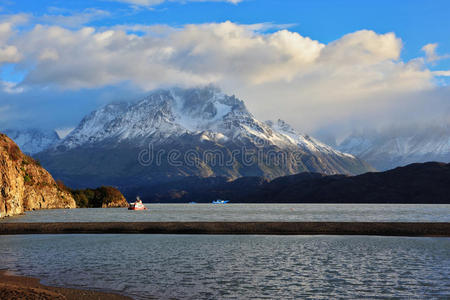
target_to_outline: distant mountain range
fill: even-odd
[[[3,131],[9,136],[27,153],[36,156],[56,178],[64,180],[68,185],[79,188],[107,185],[115,185],[130,193],[140,188],[182,181],[188,176],[199,177],[222,177],[228,180],[244,177],[264,177],[268,179],[305,172],[314,172],[328,175],[337,174],[353,175],[375,170],[386,170],[416,162],[437,161],[450,162],[450,126],[420,127],[415,128],[391,129],[385,131],[356,133],[352,134],[333,149],[309,136],[299,133],[283,120],[260,122],[248,111],[243,101],[224,94],[217,88],[207,87],[195,89],[173,89],[156,91],[139,101],[109,104],[87,115],[70,134],[61,140],[54,131],[42,131],[35,129]]]
[[[20,147],[23,152],[27,154],[32,155],[47,149],[51,146],[59,142],[60,139],[58,135],[55,131],[48,130],[32,129],[6,129],[1,131],[13,140]]]
[[[337,175],[327,175],[316,173],[302,173],[294,175],[280,177],[271,181],[261,177],[245,177],[232,181],[228,181],[224,178],[187,178],[178,182],[170,183],[145,190],[146,201],[168,203],[186,203],[192,201],[209,203],[217,199],[226,199],[234,203],[395,203],[450,204],[450,164],[431,162],[427,163],[418,163],[382,172],[371,172],[357,176]]]
[[[444,124],[440,126],[421,126],[397,128],[391,128],[380,131],[365,132],[352,134],[336,147],[341,151],[350,153],[362,159],[367,162],[378,170],[386,170],[416,162],[438,161],[443,162],[450,162],[450,125]]]
[[[109,104],[93,112],[84,118],[76,128],[67,136],[36,156],[51,173],[71,186],[78,187],[96,186],[106,184],[127,188],[132,186],[139,187],[171,182],[190,176],[207,177],[222,177],[234,179],[244,176],[260,176],[271,178],[303,172],[318,172],[326,174],[358,174],[373,170],[369,165],[352,155],[335,150],[309,136],[300,134],[284,121],[268,122],[258,121],[247,109],[244,102],[235,97],[223,94],[219,89],[212,87],[194,89],[182,89],[158,90],[137,102]]]

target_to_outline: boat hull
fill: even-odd
[[[144,207],[140,208],[133,207],[129,207],[128,210],[146,210],[148,209]]]

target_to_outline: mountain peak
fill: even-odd
[[[109,104],[91,113],[63,140],[56,146],[38,155],[39,160],[60,178],[76,187],[87,187],[93,185],[110,185],[119,186],[127,193],[137,189],[144,192],[158,185],[176,181],[186,177],[222,177],[233,179],[245,176],[260,176],[271,178],[303,172],[317,172],[327,174],[358,174],[372,169],[366,164],[353,156],[339,152],[307,136],[297,133],[289,124],[281,120],[266,123],[258,121],[246,108],[244,102],[233,96],[228,96],[216,88],[207,88],[185,89],[175,88],[155,91],[138,101],[122,104]]]
[[[6,129],[2,131],[12,139],[22,150],[24,152],[31,155],[37,153],[46,149],[60,140],[58,134],[53,130],[44,130],[32,128],[27,128],[23,129]]]
[[[299,148],[309,152],[324,152],[336,155],[344,155],[308,136],[299,134],[293,127],[283,120],[260,122],[248,111],[243,101],[235,97],[224,94],[219,88],[212,86],[185,89],[177,88],[156,90],[137,102],[131,103],[119,103],[109,104],[93,112],[85,118],[75,130],[61,142],[62,149],[74,148],[83,145],[91,145],[111,140],[119,142],[132,141],[139,144],[158,143],[165,143],[169,137],[174,138],[187,134],[193,136],[199,135],[212,141],[220,137],[220,141],[234,141],[240,143],[247,141],[258,144],[271,145],[281,148]]]
[[[244,102],[234,96],[229,96],[223,93],[217,87],[211,86],[200,88],[192,88],[188,89],[176,88],[156,90],[135,103],[115,103],[109,104],[93,112],[83,119],[79,126],[61,142],[65,147],[71,148],[88,143],[96,143],[111,138],[122,140],[141,138],[151,138],[156,134],[166,136],[178,136],[184,133],[196,133],[204,131],[217,132],[226,135],[234,134],[235,127],[246,120],[250,123],[256,122],[245,106]]]
[[[56,146],[39,156],[43,163],[49,163],[49,168],[70,182],[82,185],[86,184],[74,177],[72,172],[86,175],[86,182],[111,185],[122,184],[123,180],[136,183],[149,181],[153,183],[185,176],[198,176],[202,177],[219,176],[230,178],[237,178],[241,176],[265,176],[269,178],[306,171],[334,174],[338,173],[353,174],[371,170],[368,166],[353,156],[339,152],[307,136],[300,134],[284,121],[269,122],[265,123],[258,120],[247,110],[243,101],[233,96],[226,95],[216,88],[209,86],[204,88],[183,89],[177,88],[156,90],[140,100],[128,103],[109,104],[91,113],[63,140]],[[160,153],[168,159],[172,158],[169,154],[176,150],[178,162],[165,161],[160,165],[152,165],[147,169],[141,162],[141,154],[149,149],[151,144],[152,153]],[[188,161],[193,150],[197,164],[191,165]],[[75,165],[66,166],[68,161],[76,161]],[[211,153],[214,157],[211,161]]]

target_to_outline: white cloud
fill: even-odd
[[[37,25],[30,31],[14,35],[12,44],[23,57],[22,66],[29,71],[23,82],[22,86],[56,87],[64,89],[98,88],[128,82],[143,90],[173,85],[190,86],[214,83],[244,99],[259,118],[285,118],[299,128],[312,130],[322,125],[370,113],[383,112],[401,102],[408,111],[407,99],[411,94],[429,90],[435,87],[434,76],[443,76],[448,71],[431,72],[420,58],[409,61],[400,60],[402,41],[393,33],[380,34],[367,30],[350,33],[331,43],[325,44],[285,29],[270,33],[264,33],[267,24],[241,25],[231,22],[178,26],[118,26],[100,31],[87,26],[76,30],[54,26]],[[143,34],[133,34],[133,29]]]
[[[150,89],[163,85],[181,84],[185,85],[204,84],[211,82],[219,83],[229,78],[249,84],[259,84],[276,80],[289,80],[313,65],[324,45],[296,33],[283,30],[270,34],[262,34],[257,31],[266,24],[247,26],[227,22],[218,24],[188,25],[183,28],[166,28],[165,33],[153,35],[150,28],[146,28],[150,34],[140,36],[129,34],[122,30],[108,30],[99,32],[87,26],[79,30],[71,30],[55,26],[46,26],[38,25],[17,40],[18,46],[35,65],[24,81],[29,84],[54,84],[67,88],[95,87],[130,80],[145,89]]]
[[[0,46],[0,64],[5,62],[14,63],[20,61],[21,57],[21,56],[16,47],[14,46],[7,45],[3,46]]]
[[[433,71],[433,73],[432,71],[433,75],[438,76],[450,76],[450,71]]]
[[[56,61],[59,59],[59,55],[57,51],[55,49],[51,49],[47,48],[48,49],[43,49],[43,50],[39,56],[39,61],[46,61],[44,60]]]
[[[116,2],[120,2],[138,6],[154,6],[162,3],[166,1],[167,0],[110,0]]]
[[[18,87],[16,83],[5,81],[0,81],[0,90],[8,94],[16,94],[21,93],[25,90],[24,89],[23,87]]]
[[[426,60],[429,62],[434,62],[443,59],[449,58],[450,56],[449,54],[445,55],[439,56],[436,52],[438,45],[437,43],[429,43],[431,44],[426,44],[426,45],[422,47],[422,51],[424,51],[426,55]]]
[[[3,63],[14,63],[20,61],[21,55],[16,47],[16,46],[8,44],[10,38],[13,33],[13,28],[14,24],[11,22],[0,23],[0,65]]]
[[[37,21],[42,23],[49,24],[53,24],[66,27],[72,28],[76,28],[89,22],[94,20],[103,18],[109,16],[110,14],[109,12],[102,10],[89,8],[80,12],[68,14],[47,14],[37,18]],[[60,12],[57,8],[52,8],[51,11]]]
[[[110,0],[110,1],[126,3],[135,6],[141,6],[150,7],[155,6],[161,4],[165,2],[182,2],[180,3],[189,2],[226,2],[234,4],[238,4],[244,0]]]
[[[366,65],[367,64],[374,64],[388,60],[396,60],[399,58],[402,46],[402,43],[400,39],[396,37],[394,33],[380,34],[367,30],[362,30],[344,36],[338,40],[328,44],[322,55],[321,59],[326,62],[347,64],[354,63]]]
[[[13,25],[22,25],[28,23],[31,17],[29,14],[23,13],[18,13],[20,14],[4,15],[0,15],[0,23],[7,23]]]

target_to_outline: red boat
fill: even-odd
[[[147,208],[143,205],[142,201],[138,196],[136,200],[136,201],[132,203],[131,202],[129,206],[128,209],[129,210],[147,210]]]

